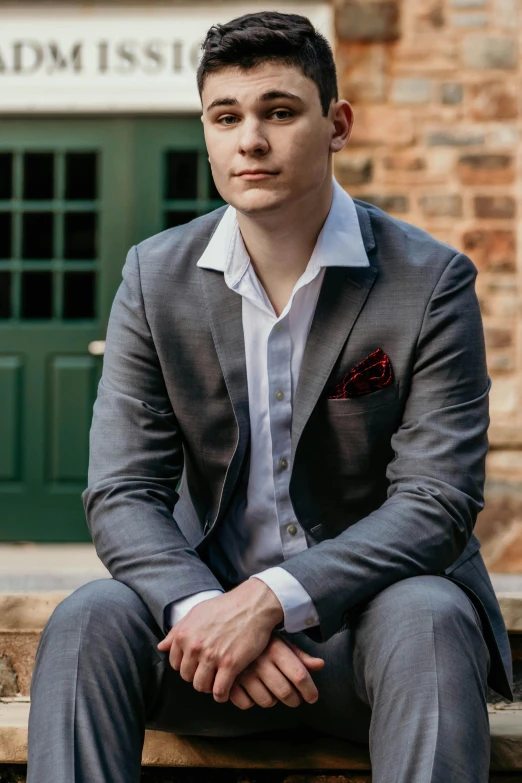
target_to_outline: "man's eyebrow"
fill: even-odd
[[[207,106],[207,112],[216,107],[221,106],[227,106],[238,105],[238,100],[233,98],[227,97],[224,98],[216,99]]]
[[[267,102],[276,99],[285,99],[294,100],[304,104],[303,99],[292,93],[286,91],[272,90],[261,95],[257,100],[257,102]],[[236,98],[229,97],[223,97],[215,100],[208,105],[206,110],[207,112],[216,107],[223,106],[235,106],[240,105]]]
[[[286,91],[273,90],[263,94],[258,100],[259,102],[263,102],[281,98],[285,99],[295,100],[299,102],[304,103],[303,99],[296,95]]]

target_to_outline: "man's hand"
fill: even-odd
[[[272,630],[284,617],[283,609],[275,594],[261,579],[247,579],[231,591],[204,601],[192,608],[185,617],[176,624],[158,645],[159,650],[166,651],[170,649],[169,660],[172,667],[179,671],[184,680],[192,682],[197,691],[212,692],[215,700],[219,702],[227,701],[236,676],[261,654],[269,642]]]
[[[230,692],[230,700],[239,708],[245,710],[251,707],[256,703],[265,708],[274,706],[279,700],[290,707],[298,707],[302,700],[301,695],[309,703],[314,703],[318,698],[318,692],[308,670],[320,670],[324,664],[324,659],[311,656],[289,641],[274,634],[266,648],[256,660],[251,663],[236,678]]]

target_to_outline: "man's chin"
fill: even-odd
[[[252,189],[247,192],[239,194],[234,194],[228,202],[237,210],[243,214],[248,215],[255,215],[268,214],[273,211],[282,208],[286,200],[282,193],[264,191],[261,189]]]

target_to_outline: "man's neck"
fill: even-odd
[[[329,212],[333,196],[333,184],[330,176],[322,190],[285,209],[269,215],[252,217],[237,212],[238,224],[253,267],[271,302],[277,315],[283,310],[297,281],[306,269],[320,232]]]

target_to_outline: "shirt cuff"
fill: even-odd
[[[194,606],[203,601],[220,595],[225,591],[223,590],[212,589],[212,590],[201,591],[199,592],[173,602],[166,607],[165,614],[170,621],[170,626],[172,627],[188,613]]]
[[[265,582],[273,591],[282,605],[284,613],[284,630],[290,633],[295,633],[319,624],[319,619],[312,600],[307,592],[298,580],[283,568],[276,566],[250,576],[249,578],[257,578]]]

